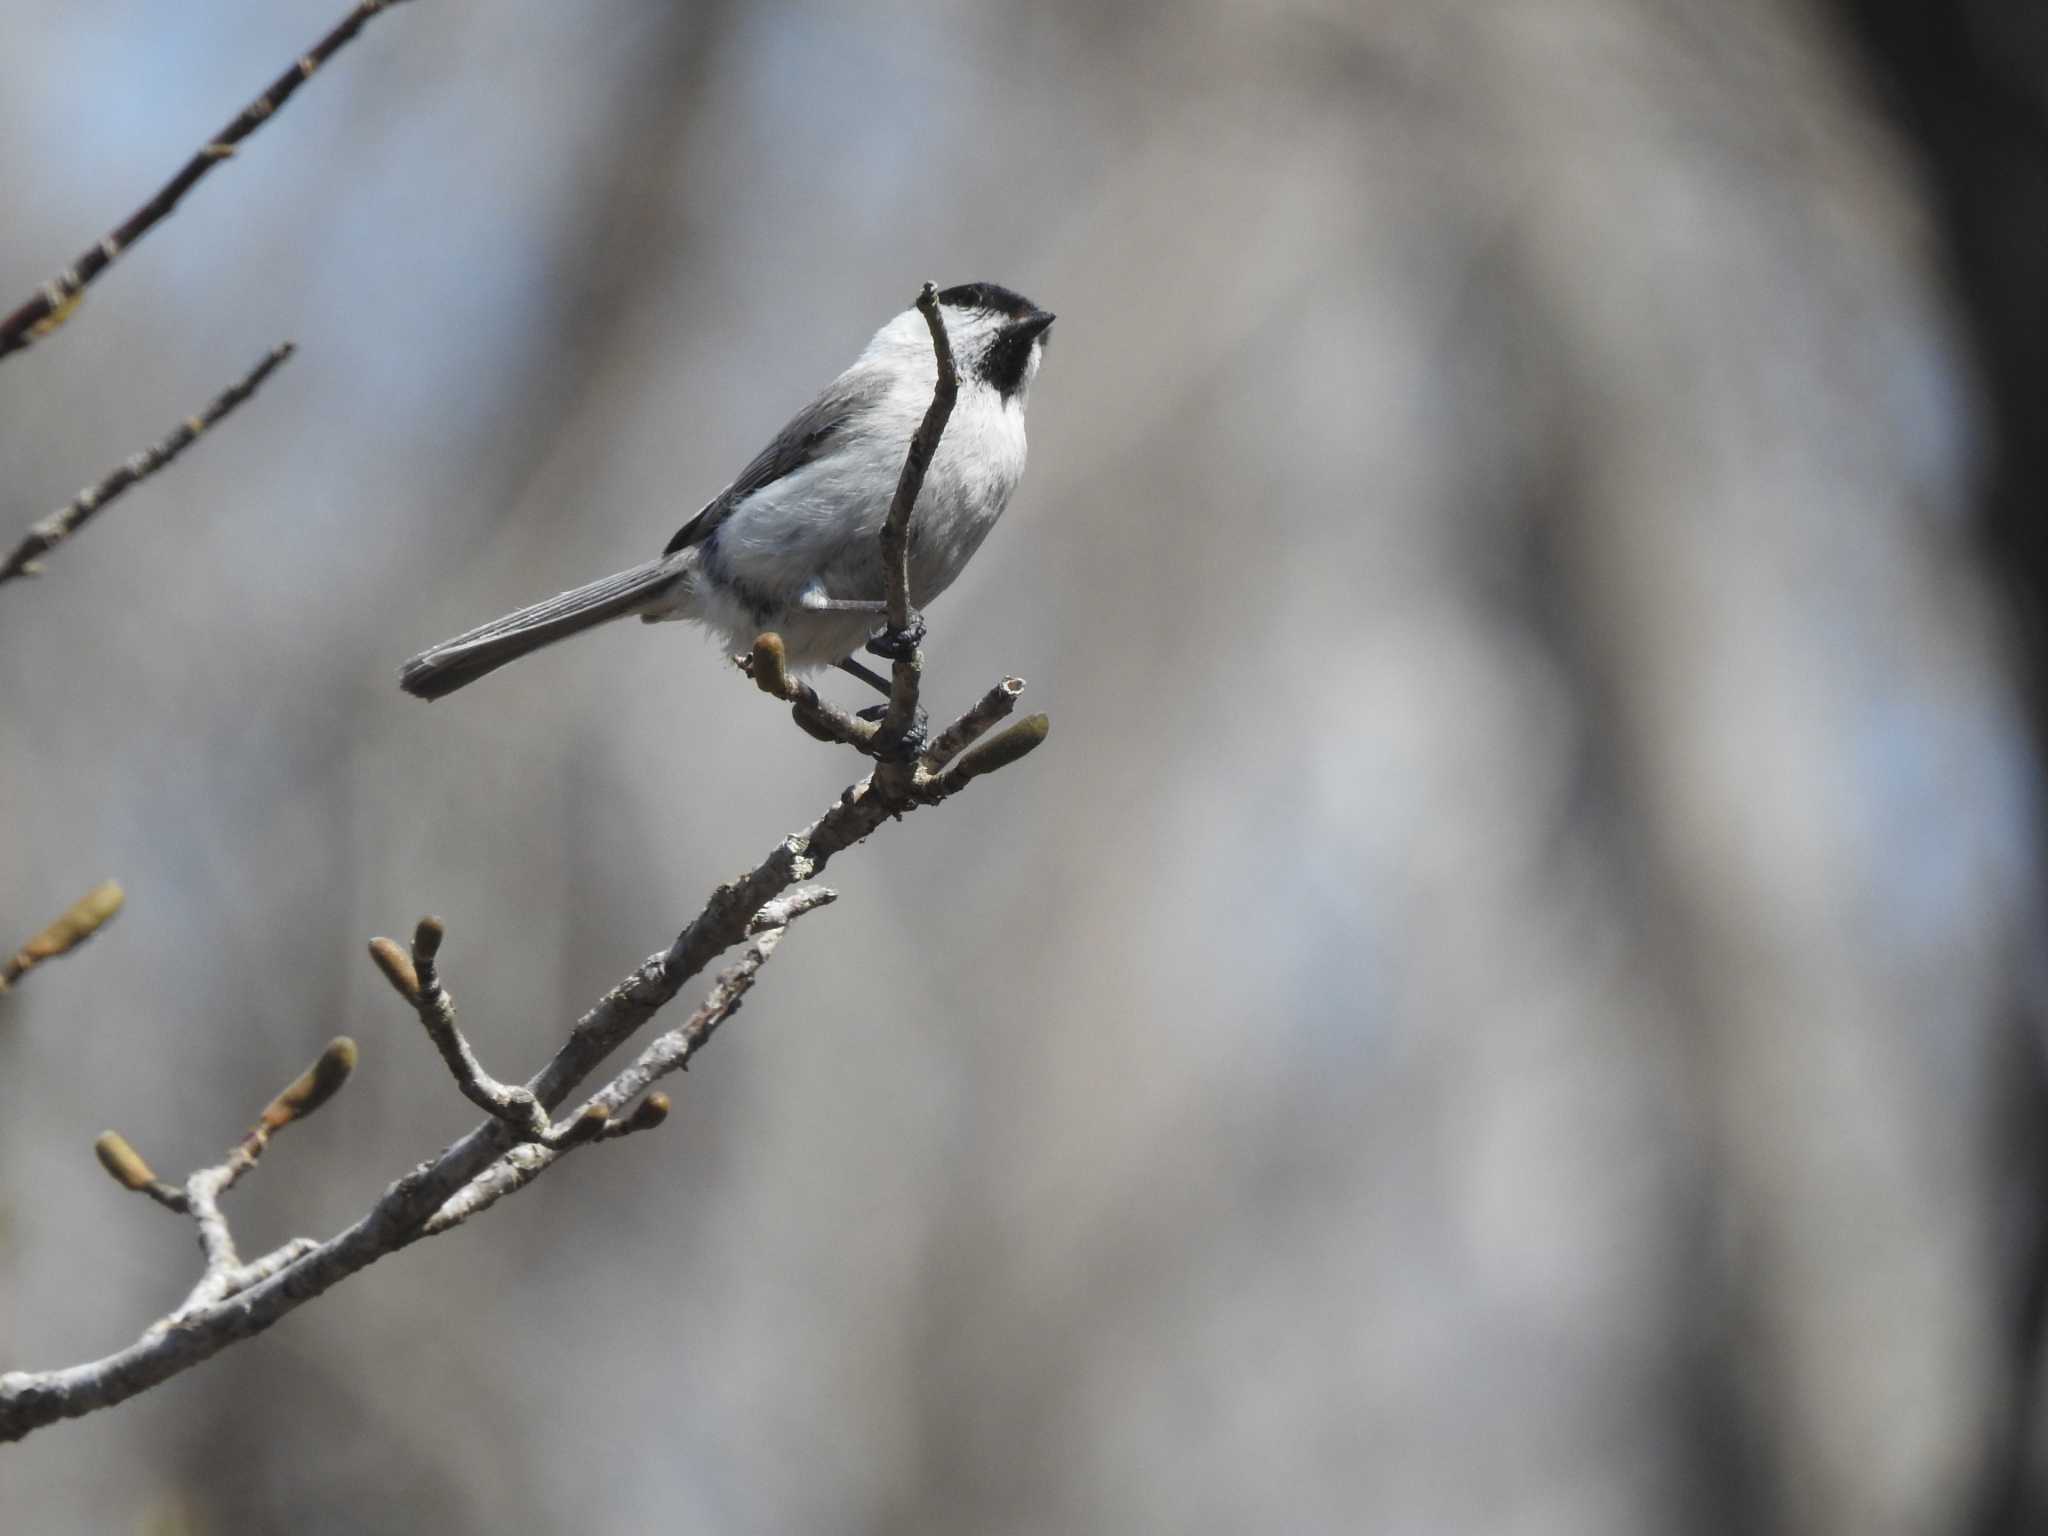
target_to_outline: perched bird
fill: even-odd
[[[614,619],[692,620],[715,632],[731,651],[745,651],[763,630],[781,634],[791,666],[836,665],[879,685],[878,678],[851,657],[882,621],[885,587],[878,540],[912,437],[932,399],[937,377],[932,339],[923,315],[913,307],[881,327],[856,361],[793,419],[741,473],[674,535],[660,557],[517,611],[430,648],[403,665],[400,686],[417,697],[437,699],[532,651]],[[1025,468],[1025,405],[1054,317],[1013,291],[988,282],[943,289],[937,296],[958,372],[958,396],[912,514],[909,535],[910,601],[919,609],[953,582],[1000,517]]]

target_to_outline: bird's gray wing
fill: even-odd
[[[776,437],[743,469],[739,476],[676,533],[662,552],[667,556],[704,541],[747,497],[823,456],[843,434],[852,418],[886,387],[886,380],[877,373],[850,369],[786,424]]]

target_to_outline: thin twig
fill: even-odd
[[[151,1335],[165,1333],[240,1291],[276,1273],[320,1246],[315,1239],[300,1238],[248,1265],[240,1259],[220,1200],[254,1166],[277,1131],[316,1112],[344,1086],[358,1060],[355,1043],[346,1037],[336,1037],[307,1070],[271,1100],[251,1130],[219,1162],[192,1172],[181,1187],[164,1183],[119,1132],[107,1131],[94,1145],[103,1167],[118,1183],[194,1220],[204,1260],[202,1275],[182,1305],[152,1327]]]
[[[1021,678],[1006,677],[991,689],[974,705],[931,741],[921,758],[921,765],[928,772],[936,772],[1011,713],[1025,686]]]
[[[73,502],[31,526],[12,552],[0,564],[0,583],[40,573],[39,559],[93,518],[102,509],[135,484],[167,466],[204,433],[254,394],[271,373],[293,355],[296,345],[288,341],[273,349],[242,379],[212,402],[200,415],[188,418],[157,445],[136,455],[79,494]]]
[[[237,146],[271,118],[314,72],[352,39],[379,12],[403,0],[364,0],[199,150],[141,207],[0,321],[0,358],[25,348],[52,332],[68,318],[89,286],[108,266],[169,214],[196,183],[235,152]]]
[[[957,375],[948,335],[938,302],[936,286],[927,280],[915,302],[932,336],[937,376],[932,401],[911,440],[881,535],[881,554],[884,567],[888,626],[899,631],[909,628],[911,609],[908,564],[910,518],[957,397]]]
[[[896,490],[880,536],[888,627],[893,656],[890,696],[879,734],[900,762],[889,773],[894,788],[908,786],[909,770],[903,759],[917,724],[917,701],[923,659],[910,631],[912,619],[909,570],[909,531],[912,512],[957,398],[957,371],[934,283],[925,282],[916,303],[932,336],[936,369],[934,395],[910,443]]]
[[[122,887],[110,879],[94,887],[0,965],[0,993],[7,990],[36,965],[65,954],[90,939],[121,910],[124,900]]]

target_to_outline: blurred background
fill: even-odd
[[[302,351],[232,422],[0,596],[0,941],[17,942],[107,875],[130,903],[104,937],[0,999],[0,1365],[42,1369],[110,1352],[183,1297],[198,1264],[188,1227],[115,1188],[89,1151],[110,1124],[166,1171],[214,1157],[333,1033],[364,1049],[347,1095],[280,1143],[232,1203],[245,1248],[333,1230],[475,1119],[361,949],[431,910],[450,922],[445,972],[488,1065],[523,1077],[590,1002],[850,779],[689,630],[616,626],[427,708],[396,691],[396,666],[425,643],[649,555],[928,278],[1006,282],[1061,314],[1031,408],[1032,469],[1003,526],[930,618],[933,713],[1019,672],[1055,731],[1032,761],[853,850],[655,1135],[587,1154],[477,1223],[378,1265],[263,1336],[131,1403],[0,1452],[0,1522],[12,1531],[1339,1531],[1409,1533],[2025,1532],[2048,1522],[2038,1402],[2048,1104],[2040,1047],[2041,379],[2048,376],[2048,27],[2021,6],[1782,0],[1416,0],[888,5],[433,0],[386,13],[33,350],[0,366],[0,534],[7,538],[210,398],[283,337]],[[9,0],[0,70],[0,294],[8,307],[123,216],[340,14],[340,0]]]

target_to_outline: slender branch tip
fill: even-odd
[[[88,286],[157,224],[170,215],[194,185],[235,154],[236,147],[269,119],[315,70],[355,37],[369,20],[397,0],[363,0],[218,132],[209,136],[156,192],[112,231],[107,233],[12,311],[0,317],[0,359],[50,335],[76,308]]]
[[[197,415],[188,417],[159,443],[132,456],[75,497],[73,501],[32,525],[8,554],[0,560],[0,583],[38,573],[43,556],[71,537],[131,487],[169,466],[206,432],[253,395],[266,379],[294,353],[295,346],[288,342],[272,349],[253,369]],[[8,349],[0,343],[0,356]]]

